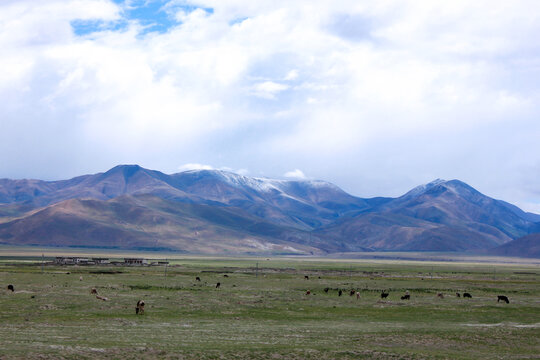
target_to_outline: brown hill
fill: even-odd
[[[303,235],[295,229],[288,229],[265,223],[238,209],[167,201],[151,195],[123,196],[107,201],[89,199],[85,200],[73,199],[49,206],[26,217],[0,224],[0,243],[26,245],[98,247],[155,250],[164,249],[197,253],[230,254],[246,253],[299,254],[321,253],[318,249],[305,245],[295,244],[285,239]]]
[[[493,255],[504,256],[522,257],[533,258],[540,258],[540,233],[535,233],[519,238],[495,248],[488,252]]]

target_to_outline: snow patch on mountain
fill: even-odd
[[[205,172],[219,178],[228,184],[233,186],[242,188],[246,187],[263,192],[271,192],[273,191],[286,192],[288,187],[292,184],[299,183],[303,184],[309,187],[321,189],[322,188],[327,188],[336,191],[343,191],[337,186],[328,182],[320,180],[285,180],[256,177],[249,177],[222,170],[190,170],[185,173],[194,173]]]
[[[409,198],[417,196],[436,186],[447,183],[447,181],[439,178],[426,184],[423,184],[416,187],[411,190],[402,196],[402,198]]]

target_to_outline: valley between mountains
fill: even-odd
[[[381,197],[364,199],[350,195],[331,183],[312,180],[280,180],[249,177],[219,170],[193,170],[170,175],[133,165],[119,165],[106,172],[58,181],[0,179],[0,244],[180,251],[188,253],[229,255],[236,254],[297,254],[314,255],[366,251],[474,251],[489,254],[534,257],[540,257],[540,215],[528,213],[504,201],[492,199],[459,180],[438,180],[417,187],[397,198]]]

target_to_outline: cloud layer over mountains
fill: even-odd
[[[507,199],[530,211],[540,211],[540,193],[535,180],[540,176],[539,6],[537,1],[375,1],[211,1],[5,0],[0,3],[0,169],[0,177],[61,179],[106,168],[118,163],[137,163],[174,173],[183,164],[209,164],[216,168],[244,169],[244,173],[276,177],[285,173],[331,180],[357,196],[398,195],[415,185],[438,177],[460,178],[481,188],[493,197]]]

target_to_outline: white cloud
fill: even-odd
[[[304,173],[300,170],[298,169],[294,169],[296,170],[286,172],[283,176],[287,178],[305,179],[306,177]]]
[[[299,74],[298,70],[294,69],[288,72],[284,78],[284,80],[289,81],[290,81],[294,80],[298,78]]]
[[[289,88],[289,86],[284,84],[277,83],[272,81],[266,81],[264,82],[258,83],[253,86],[253,94],[262,98],[272,99],[276,99],[276,94]]]
[[[214,170],[214,168],[212,166],[203,164],[192,163],[188,163],[178,167],[178,170],[182,171],[195,170]]]

